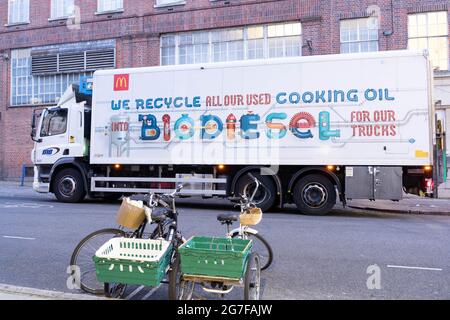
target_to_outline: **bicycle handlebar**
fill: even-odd
[[[149,205],[152,206],[157,206],[158,203],[165,207],[171,207],[162,199],[165,197],[172,199],[174,199],[181,191],[184,187],[182,184],[179,184],[175,190],[172,193],[168,194],[161,194],[161,195],[154,193],[150,193],[149,196]]]

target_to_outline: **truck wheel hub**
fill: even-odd
[[[67,176],[62,179],[59,185],[59,191],[65,196],[70,196],[75,192],[76,188],[76,182],[74,178],[69,176]]]
[[[325,187],[322,185],[317,183],[313,183],[306,186],[303,191],[302,194],[303,199],[305,203],[309,206],[314,208],[318,208],[322,206],[326,203],[327,199],[327,193]]]

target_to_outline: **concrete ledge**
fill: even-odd
[[[450,216],[450,212],[431,212],[424,210],[416,209],[418,210],[412,209],[392,209],[380,208],[361,206],[348,205],[347,207],[354,209],[364,210],[369,211],[374,211],[390,213],[405,214],[412,214],[431,215],[446,216]]]
[[[450,216],[450,200],[444,199],[439,199],[423,198],[408,195],[405,199],[395,202],[387,200],[379,200],[375,201],[363,200],[354,200],[348,201],[348,207],[350,208],[363,210],[376,211],[391,213],[416,214],[427,215],[433,215]]]
[[[0,300],[114,300],[92,295],[82,294],[74,294],[55,291],[43,290],[31,288],[12,286],[13,285],[0,284]]]

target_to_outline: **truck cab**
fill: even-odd
[[[32,161],[35,165],[34,170],[34,180],[33,187],[35,191],[42,193],[54,192],[67,199],[71,198],[71,194],[77,187],[77,181],[69,175],[63,178],[57,186],[58,190],[52,190],[56,186],[50,183],[55,176],[64,168],[64,166],[55,166],[55,164],[82,162],[88,155],[88,141],[90,108],[85,101],[80,101],[77,99],[78,85],[70,85],[56,106],[38,110],[33,113],[32,128],[32,138],[35,143],[32,152]],[[56,167],[60,168],[55,171]]]

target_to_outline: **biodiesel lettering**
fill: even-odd
[[[197,119],[192,118],[189,114],[182,114],[179,118],[175,120],[173,128],[174,136],[171,135],[172,130],[171,126],[172,120],[168,114],[163,115],[159,121],[154,114],[142,114],[138,115],[138,119],[141,124],[141,134],[140,139],[146,141],[154,141],[159,140],[163,131],[163,141],[168,142],[175,138],[184,141],[193,138],[197,131],[201,140],[214,140],[224,134],[228,141],[240,139],[251,140],[261,139],[261,132],[265,132],[265,136],[269,139],[278,140],[286,138],[288,133],[291,132],[293,136],[301,140],[313,139],[315,136],[314,131],[318,132],[319,140],[326,141],[334,137],[338,138],[342,135],[340,129],[332,128],[330,112],[325,111],[319,112],[318,121],[311,113],[305,112],[300,112],[295,114],[289,118],[287,113],[279,112],[269,113],[263,122],[260,115],[252,112],[241,115],[238,121],[236,114],[230,114],[222,119],[219,115],[209,114],[202,115]]]
[[[193,137],[195,133],[195,132],[194,128],[195,124],[194,120],[186,114],[184,114],[175,122],[174,131],[177,137],[181,140],[187,140]]]
[[[276,120],[283,120],[287,119],[287,114],[285,113],[270,113],[266,118],[266,125],[268,129],[266,130],[266,134],[269,139],[281,139],[286,136],[287,132],[287,130],[286,126],[282,123],[277,123],[273,121]]]
[[[141,137],[139,137],[143,140],[149,140],[151,141],[159,139],[161,131],[159,127],[157,125],[157,121],[155,116],[150,114],[148,115],[139,115],[139,121],[142,122],[141,133]]]

